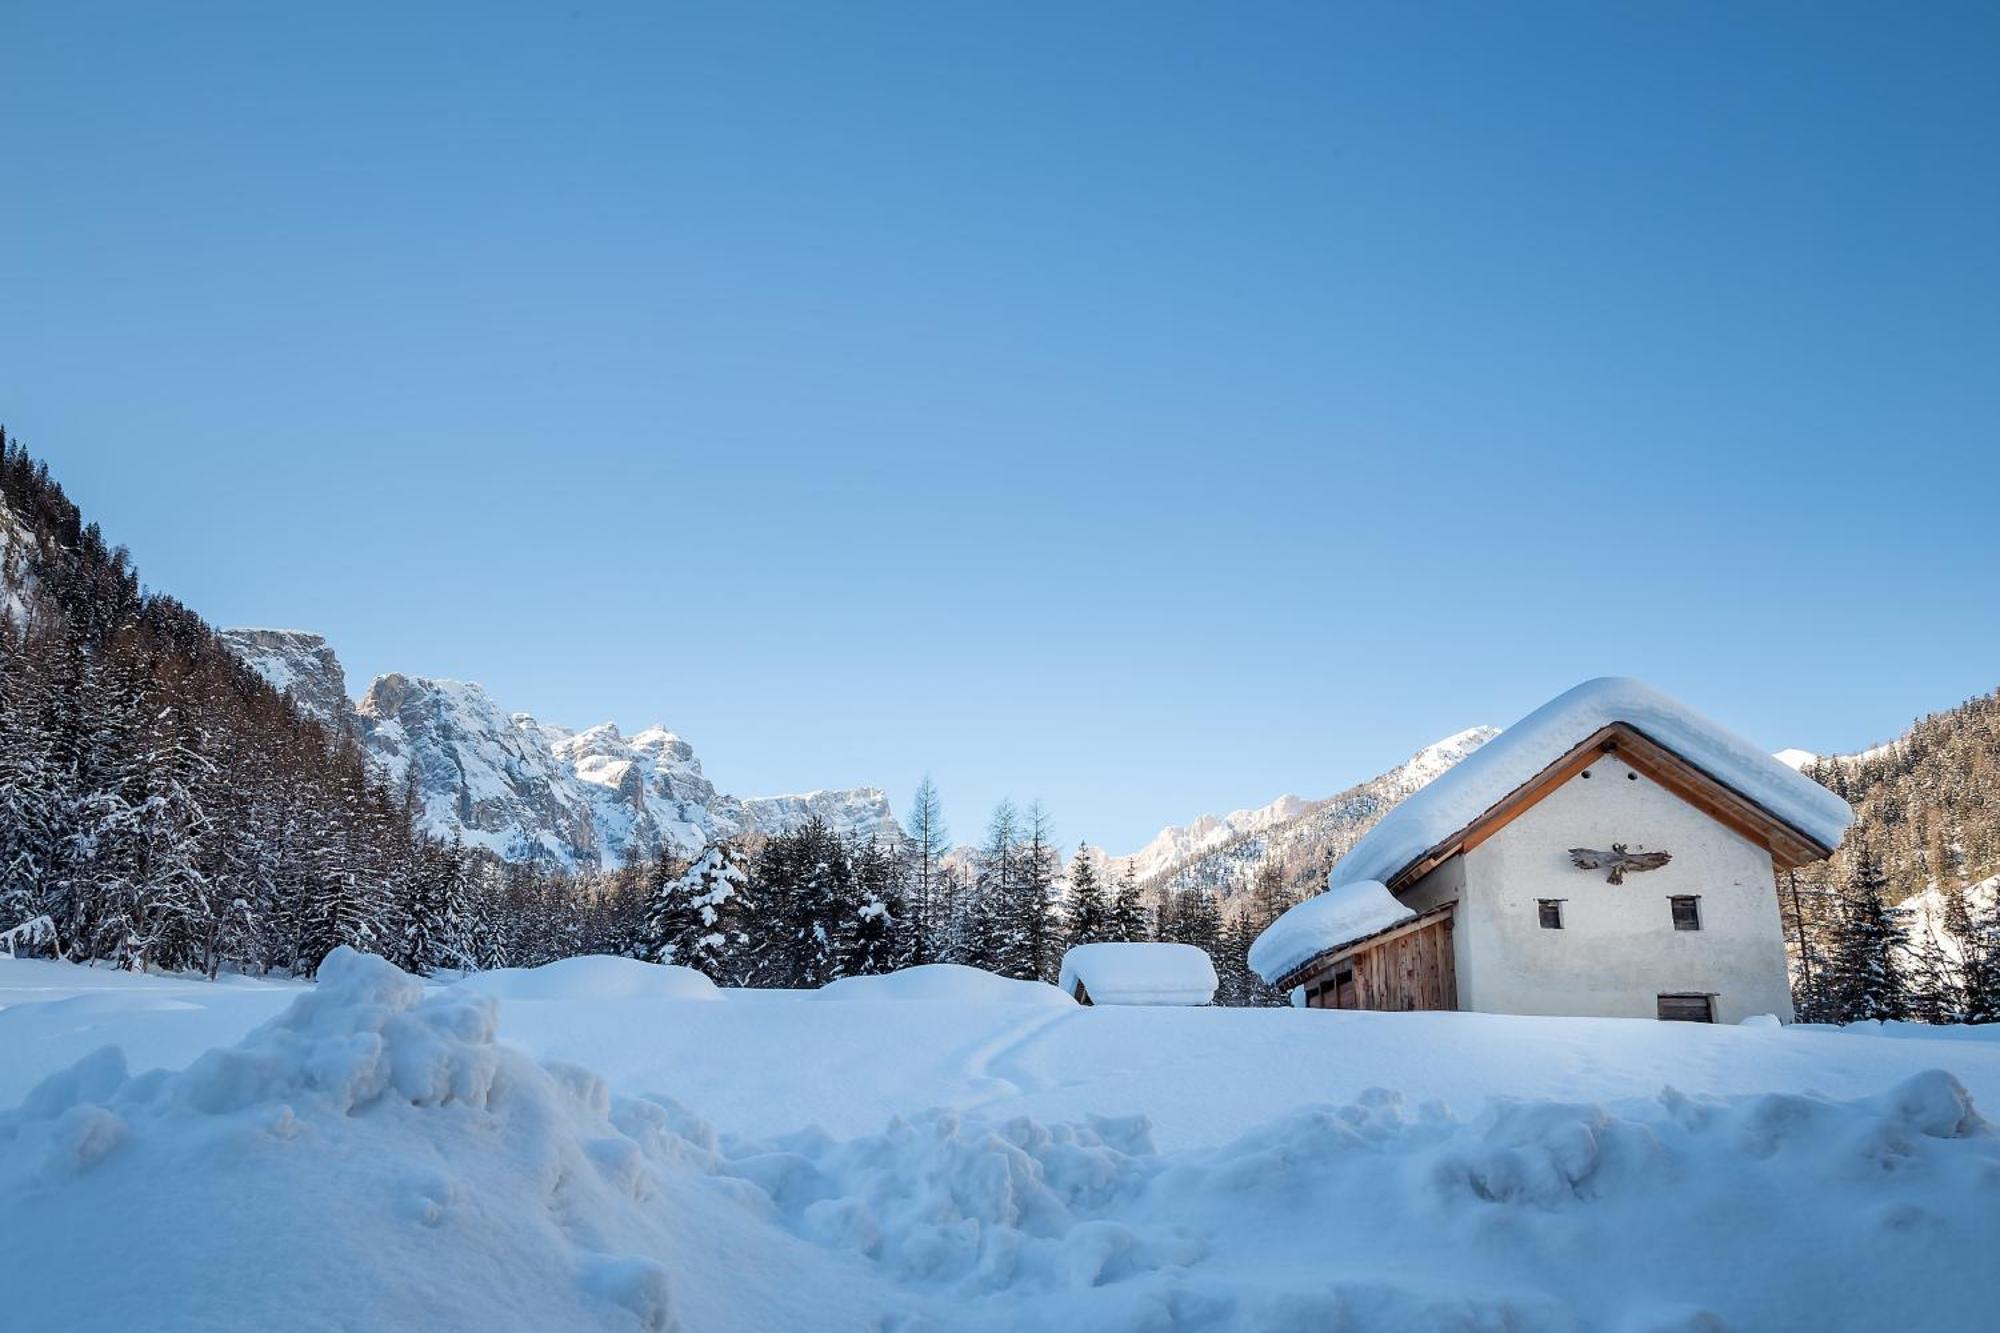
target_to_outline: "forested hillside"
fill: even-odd
[[[1845,798],[1856,809],[1856,822],[1833,859],[1786,876],[1780,895],[1794,959],[1800,1015],[1826,1018],[1907,1017],[1930,1021],[1993,1021],[2000,1018],[2000,921],[1989,880],[2000,872],[2000,691],[1918,720],[1900,739],[1857,756],[1816,759],[1801,770]],[[1922,897],[1936,906],[1922,915],[1900,906]]]
[[[0,925],[21,946],[132,966],[198,968],[212,975],[222,964],[307,970],[343,941],[386,952],[387,895],[394,893],[411,848],[408,819],[385,793],[369,784],[353,748],[306,719],[237,659],[198,616],[169,596],[145,592],[125,550],[112,546],[23,448],[0,433],[0,504],[7,614],[0,617]]]

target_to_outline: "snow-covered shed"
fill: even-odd
[[[1208,953],[1195,945],[1159,942],[1101,942],[1073,946],[1063,956],[1058,987],[1082,1004],[1149,1005],[1202,1005],[1210,1003],[1219,982]]]
[[[1784,763],[1641,681],[1604,677],[1583,683],[1538,709],[1394,808],[1332,868],[1328,891],[1283,914],[1252,946],[1250,965],[1271,984],[1296,989],[1307,1006],[1370,1009],[1460,1008],[1499,1012],[1734,1020],[1750,1014],[1791,1012],[1775,875],[1832,854],[1853,817],[1845,802]]]

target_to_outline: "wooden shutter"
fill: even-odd
[[[1712,996],[1705,994],[1662,994],[1657,997],[1657,1015],[1660,1020],[1713,1023],[1714,1019]]]

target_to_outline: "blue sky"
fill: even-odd
[[[689,736],[722,786],[746,793],[877,783],[902,804],[927,769],[968,839],[998,796],[1045,800],[1062,835],[1130,849],[1163,824],[1292,792],[1326,794],[1468,724],[1508,721],[1585,675],[1639,673],[1770,746],[1857,749],[2000,678],[2000,79],[2000,11],[1991,6],[1142,4],[288,7],[28,4],[1,13],[0,412],[159,586],[221,623],[308,626],[333,640],[356,682],[386,670],[480,679],[507,706],[566,723],[662,721]]]

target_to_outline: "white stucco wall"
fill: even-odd
[[[1465,855],[1456,925],[1461,1007],[1483,1011],[1527,1014],[1655,1017],[1659,993],[1712,992],[1717,1022],[1734,1022],[1751,1014],[1774,1013],[1789,1021],[1792,1013],[1773,865],[1768,851],[1715,821],[1610,755],[1605,757]],[[1626,875],[1623,885],[1608,884],[1604,870],[1578,870],[1569,862],[1569,847],[1608,848],[1614,842],[1673,854],[1667,867]],[[1676,895],[1699,895],[1701,930],[1675,931],[1668,899]],[[1539,927],[1537,905],[1542,898],[1563,899],[1563,930]]]

